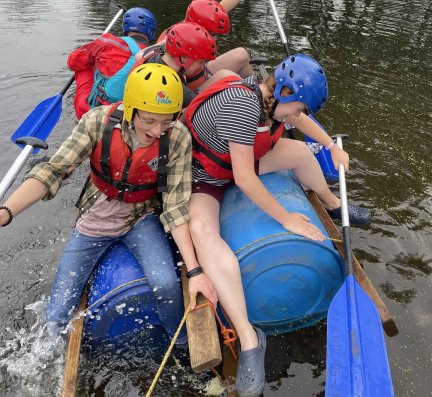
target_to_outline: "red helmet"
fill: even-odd
[[[196,0],[191,2],[187,10],[185,18],[185,22],[194,22],[207,29],[208,32],[212,34],[226,34],[229,32],[230,24],[230,19],[228,14],[223,7],[216,0]]]
[[[203,60],[208,61],[216,59],[216,43],[214,38],[208,33],[206,29],[196,23],[188,22],[180,22],[170,27],[167,32],[165,48],[167,53],[177,60],[180,56],[186,56],[190,59],[184,64],[179,63],[180,66],[186,68],[193,62],[197,60]]]

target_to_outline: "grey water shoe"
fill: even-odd
[[[237,391],[240,397],[260,397],[264,389],[265,377],[264,361],[266,348],[266,337],[264,333],[261,329],[254,327],[258,338],[258,347],[248,350],[239,352],[237,373],[236,378],[236,385]]]

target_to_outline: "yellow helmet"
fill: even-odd
[[[123,101],[124,113],[124,119],[130,124],[134,109],[138,109],[152,113],[161,114],[174,114],[180,112],[182,108],[183,96],[183,89],[182,82],[178,74],[172,69],[166,65],[149,63],[141,65],[132,71],[126,81]]]

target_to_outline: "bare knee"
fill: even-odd
[[[244,64],[249,64],[250,60],[250,56],[248,51],[244,48],[243,47],[239,47],[235,49],[236,53],[236,55],[241,63]]]
[[[195,217],[193,215],[189,223],[189,227],[192,239],[195,245],[202,245],[209,241],[219,237],[219,235],[214,228],[209,225],[208,221],[202,217]]]

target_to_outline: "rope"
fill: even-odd
[[[117,287],[105,294],[100,298],[86,308],[75,317],[76,320],[82,316],[80,313],[84,313],[85,314],[89,313],[91,309],[99,303],[104,300],[108,297],[113,294],[120,289],[129,285],[147,280],[144,278],[140,278],[138,279],[132,280],[121,285]]]
[[[166,353],[162,361],[150,387],[146,395],[146,397],[150,397],[157,382],[167,361],[180,332],[182,327],[183,327],[185,321],[191,310],[191,304],[193,303],[190,303],[186,310],[182,319],[178,327],[176,332],[173,337]]]
[[[287,235],[297,235],[296,233],[288,232],[281,232],[283,233],[279,233],[268,236],[263,237],[255,240],[239,249],[234,252],[235,255],[237,255],[246,249],[255,244],[275,237],[279,237]],[[329,241],[335,242],[342,243],[343,241],[339,239],[335,239],[330,237],[326,237],[326,240],[331,240]]]
[[[234,358],[237,359],[237,355],[234,348],[234,343],[237,339],[238,338],[236,332],[232,326],[230,325],[233,328],[229,328],[225,327],[220,318],[215,307],[209,302],[207,300],[207,302],[200,305],[197,305],[194,310],[196,310],[204,307],[209,306],[211,307],[214,313],[216,320],[217,320],[221,330],[221,333],[224,338],[224,344],[229,347]],[[226,314],[225,317],[227,318]]]

